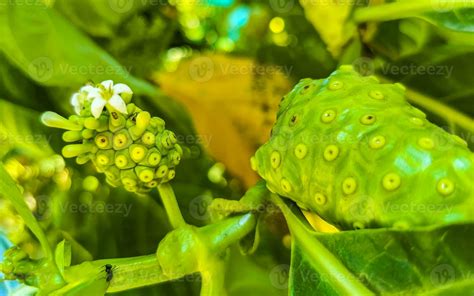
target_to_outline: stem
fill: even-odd
[[[202,279],[200,295],[203,296],[223,296],[227,295],[225,287],[225,266],[224,262],[219,260],[220,261],[213,262],[211,267],[208,272],[201,273],[201,277]]]
[[[408,100],[439,116],[442,118],[448,119],[448,122],[452,122],[470,132],[474,132],[474,120],[462,113],[436,100],[422,94],[407,87],[406,92],[406,96]],[[383,77],[378,76],[381,81],[385,83],[393,83],[392,81]]]
[[[244,215],[232,217],[216,223],[204,227],[200,229],[202,237],[208,249],[210,257],[202,261],[206,263],[201,271],[202,283],[200,296],[222,296],[227,295],[225,288],[225,262],[218,256],[231,245],[239,241],[253,230],[256,226],[257,220],[254,214],[249,213]]]
[[[212,253],[218,253],[223,251],[232,244],[238,242],[255,228],[257,220],[254,214],[250,213],[244,215],[232,217],[216,223],[205,226],[200,229],[200,233],[202,234],[206,244]]]
[[[65,277],[72,276],[86,272],[88,272],[94,276],[97,276],[98,272],[103,272],[105,264],[113,264],[113,278],[110,282],[107,292],[117,292],[145,286],[159,283],[175,279],[167,277],[162,273],[161,268],[155,254],[150,255],[128,258],[102,259],[100,260],[84,262],[84,263],[70,267],[65,270]]]
[[[127,258],[104,259],[93,261],[88,261],[65,269],[65,279],[70,283],[82,280],[84,274],[96,277],[100,272],[104,272],[104,267],[107,263],[113,265],[113,278],[110,282],[107,292],[117,292],[155,284],[178,279],[183,275],[178,272],[172,272],[170,276],[164,274],[155,253],[150,255]],[[202,266],[200,272],[202,273],[203,283],[201,295],[223,295],[224,287],[224,265],[219,256],[225,248],[239,240],[254,229],[256,222],[255,214],[246,214],[227,219],[223,221],[197,229],[202,235],[203,241],[209,249],[210,257],[202,261],[207,263]]]
[[[327,275],[332,275],[326,277],[329,283],[336,291],[337,295],[375,295],[366,287],[343,265],[339,259],[322,244],[302,222],[295,216],[284,202],[276,195],[272,193],[271,199],[282,211],[287,221],[292,236],[300,245],[306,255],[311,261],[311,263],[320,274]]]
[[[416,16],[426,12],[440,10],[446,10],[444,8],[451,10],[461,8],[474,7],[474,1],[458,0],[418,0],[416,1],[403,1],[365,7],[356,9],[353,15],[353,19],[356,23],[360,23],[372,21],[385,21]]]
[[[160,194],[163,204],[168,216],[171,226],[175,229],[180,227],[186,224],[179,207],[172,187],[167,182],[158,186],[158,190]]]

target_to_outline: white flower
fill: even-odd
[[[88,92],[88,99],[92,100],[91,107],[91,112],[94,117],[98,118],[102,112],[105,106],[110,111],[117,111],[121,113],[127,114],[127,109],[125,100],[128,101],[130,100],[133,93],[129,86],[124,84],[120,83],[114,85],[112,80],[108,80],[102,82],[95,88]]]
[[[75,110],[75,112],[79,115],[84,108],[86,104],[86,102],[90,100],[88,97],[88,93],[94,90],[96,88],[90,85],[86,85],[79,90],[79,92],[74,93],[71,98],[71,103]]]

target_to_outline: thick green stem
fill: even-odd
[[[175,229],[186,224],[179,207],[173,190],[171,186],[167,183],[158,186],[158,190],[160,194],[163,204],[168,216],[171,226]]]
[[[284,202],[277,196],[272,193],[271,199],[282,211],[285,217],[293,239],[298,242],[308,258],[311,258],[312,262],[311,262],[319,273],[330,276],[325,277],[328,281],[330,285],[334,288],[338,295],[375,295],[371,291],[360,282],[342,263],[336,256],[332,253],[314,236],[309,236],[307,227],[295,216]]]
[[[117,292],[155,284],[175,279],[167,277],[162,273],[160,265],[155,254],[150,255],[128,258],[105,259],[87,262],[67,268],[65,272],[65,278],[72,277],[86,273],[90,273],[94,278],[98,273],[103,272],[103,277],[105,277],[104,265],[109,264],[113,265],[113,278],[106,292]],[[69,279],[69,281],[74,281],[74,279]]]
[[[220,260],[213,263],[208,272],[202,272],[201,275],[202,281],[200,295],[203,296],[223,296],[227,295],[225,288],[225,263]]]
[[[356,9],[353,15],[353,19],[356,23],[360,23],[372,21],[386,21],[416,16],[426,12],[442,10],[447,9],[451,10],[461,8],[474,7],[474,1],[458,0],[418,0],[416,1],[402,1],[379,5],[375,5],[362,8]]]
[[[113,265],[113,278],[110,282],[107,292],[117,292],[136,288],[146,286],[177,279],[184,275],[179,272],[169,272],[165,274],[156,254],[151,255],[128,258],[105,259],[85,262],[81,264],[70,267],[65,270],[65,279],[70,283],[83,280],[84,274],[95,277],[102,272],[105,278],[105,272],[104,267],[107,263]],[[256,220],[254,214],[246,214],[244,215],[232,217],[220,222],[197,229],[199,236],[208,250],[207,252],[197,252],[206,257],[196,261],[201,262],[199,269],[203,278],[202,295],[224,295],[224,262],[222,262],[220,256],[225,249],[230,245],[237,242],[255,228]],[[170,243],[172,248],[178,248],[182,247],[175,241],[162,241],[165,243]],[[187,252],[194,252],[193,248],[188,248]]]
[[[208,253],[212,256],[200,261],[204,262],[203,269],[201,272],[202,279],[201,296],[222,296],[226,295],[225,286],[225,262],[220,258],[220,254],[231,245],[238,242],[255,228],[257,220],[254,214],[249,213],[244,215],[232,217],[211,225],[206,226],[200,229],[200,233],[205,244],[209,247]]]
[[[237,242],[253,230],[255,227],[257,220],[254,214],[249,213],[244,215],[229,218],[214,224],[208,225],[200,229],[200,232],[205,240],[206,245],[210,248],[212,252],[221,252],[229,246]]]

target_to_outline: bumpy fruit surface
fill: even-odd
[[[343,66],[326,78],[319,80],[302,79],[290,93],[282,99],[270,140],[259,149],[251,160],[252,166],[267,183],[269,190],[294,200],[301,207],[315,212],[341,229],[373,227],[408,227],[462,222],[474,219],[474,159],[473,154],[462,139],[447,132],[426,120],[424,113],[407,103],[404,96],[405,90],[401,84],[380,84],[376,77],[362,77],[349,66]]]
[[[161,118],[151,117],[150,113],[141,109],[132,103],[126,105],[126,113],[118,112],[112,108],[103,110],[98,118],[91,116],[90,103],[77,115],[73,115],[66,119],[53,112],[46,112],[42,117],[43,122],[48,126],[66,129],[63,135],[63,141],[73,143],[63,147],[62,154],[67,158],[76,157],[77,164],[84,164],[91,160],[98,171],[106,175],[106,181],[114,187],[123,186],[127,190],[133,192],[146,192],[162,183],[170,181],[175,175],[175,168],[180,162],[183,152],[174,133],[165,129],[165,123]]]

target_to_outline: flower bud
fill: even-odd
[[[151,117],[150,113],[142,110],[130,101],[132,92],[123,84],[113,85],[112,81],[107,81],[96,87],[88,86],[87,91],[92,97],[89,101],[83,92],[75,102],[77,115],[72,115],[67,119],[53,112],[47,112],[43,114],[42,119],[43,123],[51,127],[60,128],[67,130],[63,135],[63,140],[72,144],[66,145],[62,151],[64,156],[69,158],[76,157],[77,164],[84,164],[91,160],[98,172],[105,173],[107,183],[115,187],[122,186],[127,190],[133,192],[146,192],[157,186],[174,178],[175,174],[175,167],[179,164],[184,151],[178,143],[174,133],[165,129],[165,123],[161,118]],[[120,97],[128,104],[124,105],[115,97],[112,102],[108,102],[108,88],[104,88],[105,84],[112,85],[114,92],[119,92]],[[90,100],[106,100],[105,108],[100,109],[101,113],[98,113],[97,104],[92,104]],[[92,113],[91,108],[96,108]]]

